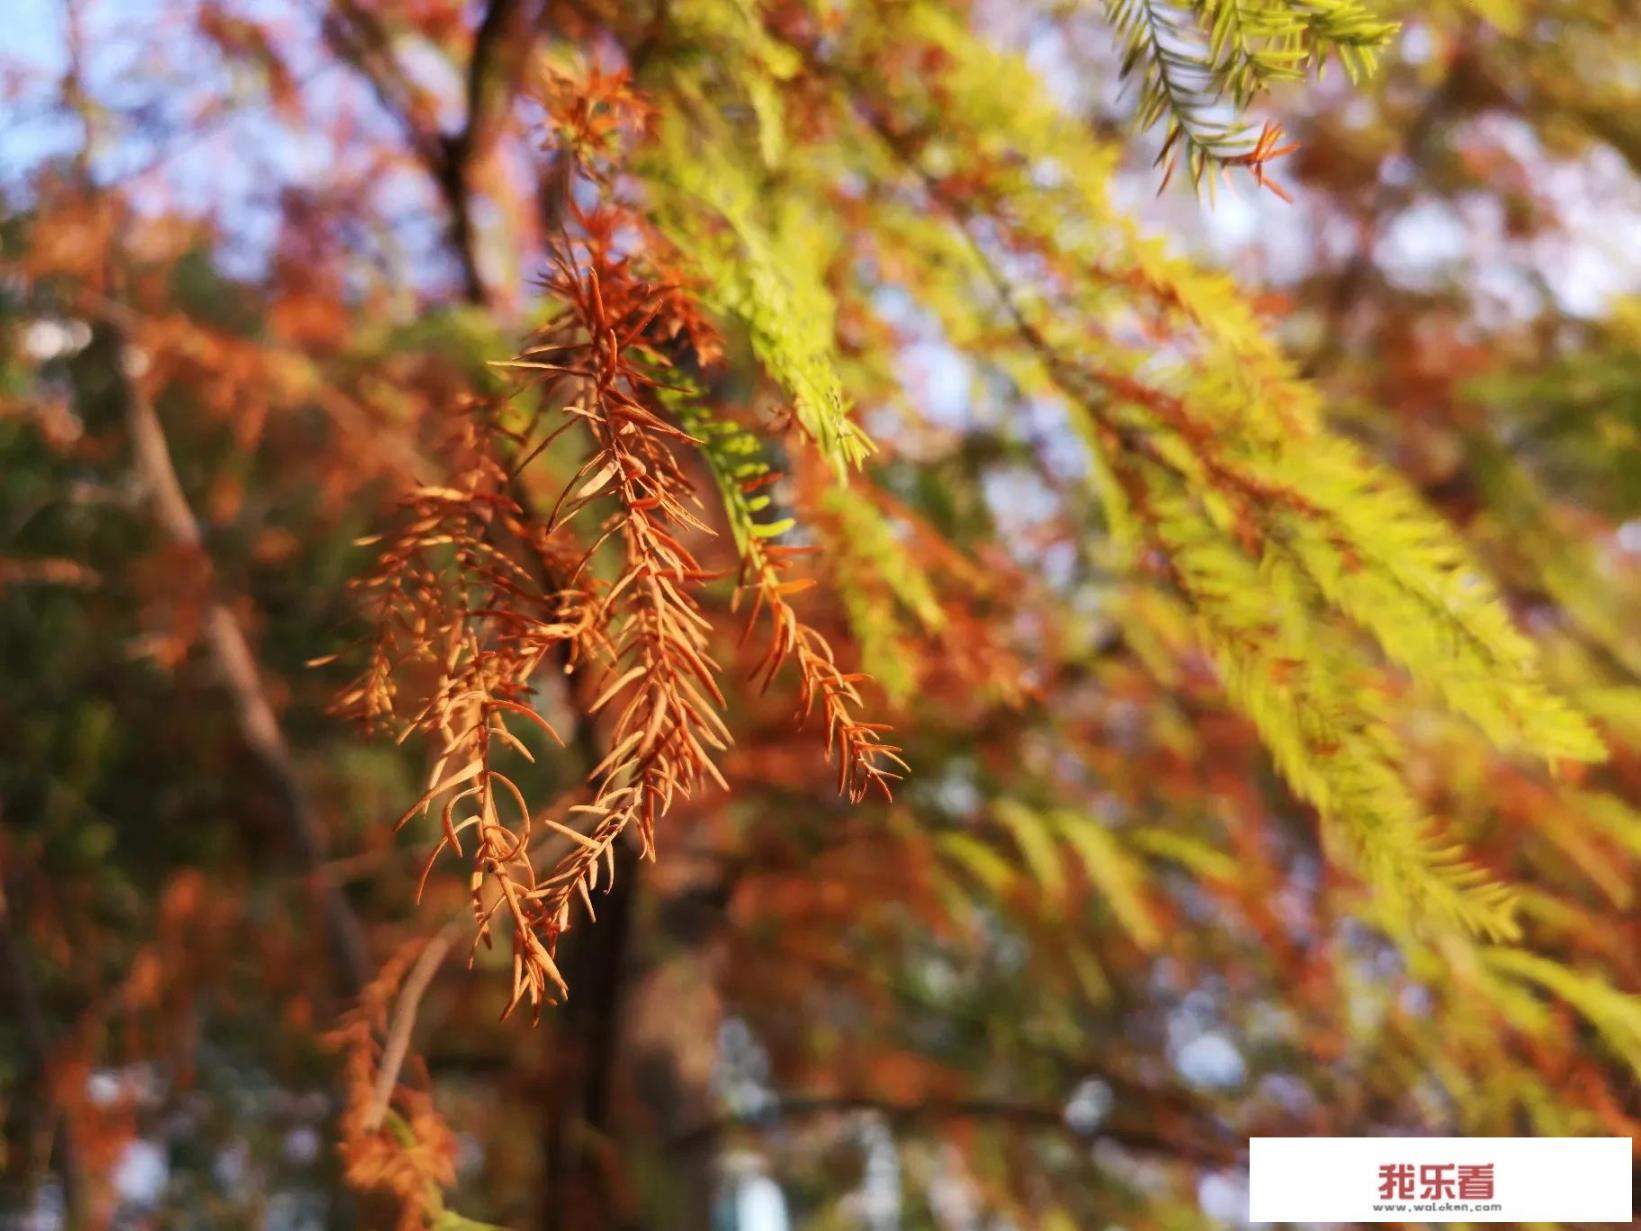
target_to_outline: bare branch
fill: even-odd
[[[221,597],[215,594],[209,598],[202,632],[220,678],[231,696],[240,733],[280,790],[291,835],[311,885],[320,897],[327,934],[343,991],[350,997],[366,984],[370,967],[361,927],[342,889],[328,870],[324,835],[262,682],[256,660],[235,617]],[[162,426],[144,391],[121,371],[120,382],[124,413],[136,466],[161,531],[176,544],[195,553],[209,576],[212,572],[201,529],[177,477]],[[122,364],[126,353],[122,332],[105,322],[118,345],[116,350]]]
[[[402,986],[397,999],[371,1099],[364,1116],[363,1127],[366,1132],[376,1132],[386,1114],[407,1053],[421,998],[448,954],[457,925],[453,923],[447,925],[431,939],[418,957]]]

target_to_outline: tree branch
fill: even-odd
[[[465,78],[466,115],[462,127],[454,133],[439,133],[426,116],[416,86],[406,78],[393,54],[390,39],[375,15],[348,0],[338,0],[327,16],[323,29],[335,53],[363,73],[383,107],[399,124],[415,157],[422,163],[440,193],[450,217],[450,241],[462,272],[463,298],[477,306],[486,303],[487,293],[479,267],[468,180],[472,162],[482,147],[487,108],[485,86],[497,58],[507,46],[505,35],[519,9],[519,0],[488,0],[474,38]]]
[[[407,975],[397,998],[370,1102],[364,1115],[363,1130],[366,1134],[376,1132],[385,1117],[407,1053],[420,1001],[449,951],[456,928],[454,923],[445,926],[428,942]]]
[[[208,599],[202,633],[218,673],[233,702],[236,721],[243,739],[279,789],[284,803],[287,823],[299,858],[320,900],[336,971],[344,993],[352,997],[369,978],[369,961],[361,927],[339,884],[329,872],[323,832],[261,680],[257,664],[239,624],[225,602],[214,593]],[[163,430],[150,401],[134,381],[119,372],[119,392],[137,470],[161,531],[174,543],[197,556],[208,578],[215,579],[200,527],[177,477]],[[116,363],[122,363],[127,353],[123,333],[105,321],[115,345]]]
[[[481,147],[486,108],[486,84],[494,60],[504,44],[503,37],[517,9],[517,0],[489,0],[475,35],[466,76],[466,116],[463,126],[456,134],[440,138],[441,159],[430,169],[451,214],[451,239],[463,269],[465,297],[474,304],[483,304],[487,297],[478,264],[470,204],[469,175],[473,161]]]

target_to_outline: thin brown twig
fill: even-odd
[[[416,960],[398,994],[371,1098],[364,1115],[363,1126],[366,1132],[376,1132],[384,1119],[406,1057],[420,1002],[434,976],[446,958],[462,920],[458,919],[446,924],[428,943]]]

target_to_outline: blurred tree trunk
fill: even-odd
[[[715,1176],[715,1151],[693,1136],[714,1114],[712,1078],[723,1006],[711,966],[722,923],[725,888],[714,869],[703,878],[684,871],[682,859],[645,868],[642,880],[634,847],[618,847],[616,886],[597,901],[598,925],[577,930],[564,947],[571,997],[543,1020],[550,1034],[542,1145],[543,1203],[539,1225],[547,1231],[634,1231],[645,1226],[640,1208],[667,1210],[664,1230],[709,1226]],[[666,952],[656,955],[645,938],[665,937]]]
[[[552,1009],[543,1148],[543,1207],[541,1225],[544,1231],[592,1231],[636,1227],[630,1196],[618,1170],[611,1092],[620,1058],[628,943],[631,932],[638,860],[630,842],[616,847],[614,882],[598,900],[598,924],[577,929],[565,946],[564,974],[573,992],[564,1003]]]
[[[81,1231],[88,1217],[87,1180],[68,1114],[55,1101],[49,1069],[53,1044],[25,942],[15,933],[10,908],[12,885],[8,883],[9,867],[0,864],[0,987],[21,1035],[27,1064],[9,1098],[1,1138],[4,1208],[25,1212],[37,1206],[40,1187],[54,1169],[62,1189],[62,1225],[66,1231]]]

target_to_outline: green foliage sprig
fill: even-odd
[[[1303,79],[1311,70],[1320,73],[1329,57],[1337,58],[1353,81],[1368,72],[1398,27],[1352,0],[1104,0],[1104,10],[1123,42],[1122,75],[1139,83],[1135,117],[1143,128],[1166,123],[1166,135],[1158,161],[1170,171],[1182,160],[1194,185],[1212,184],[1211,171],[1246,162],[1260,146],[1241,113],[1275,83]]]

